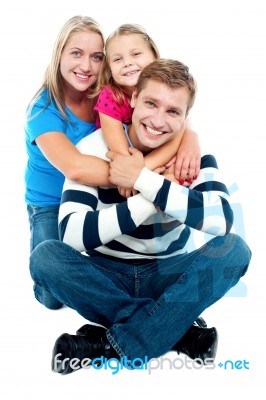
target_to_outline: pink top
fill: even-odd
[[[109,86],[105,86],[100,93],[94,110],[102,113],[122,122],[122,123],[127,124],[131,123],[133,109],[126,98],[122,105],[117,104],[117,103],[112,96],[112,93]],[[96,122],[96,128],[98,129],[100,126],[100,122],[99,115],[97,115]]]

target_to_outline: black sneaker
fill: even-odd
[[[209,362],[214,361],[216,355],[218,344],[218,334],[216,328],[212,327],[213,328],[202,327],[202,320],[201,322],[201,326],[198,326],[194,323],[185,334],[176,344],[173,348],[173,350],[176,350],[178,354],[181,353],[185,354],[192,359],[195,359],[199,363],[205,363],[206,359],[209,359]],[[206,323],[203,325],[207,326]],[[198,322],[198,320],[195,321]]]
[[[119,357],[106,338],[105,333],[106,329],[93,325],[85,325],[77,331],[77,335],[72,335],[65,333],[59,336],[54,345],[52,357],[52,371],[62,374],[69,374],[83,367],[88,367],[94,359],[103,356],[107,358]]]

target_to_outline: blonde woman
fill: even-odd
[[[104,38],[99,24],[92,18],[80,16],[75,16],[67,21],[61,30],[55,43],[51,59],[45,74],[43,83],[32,100],[28,108],[25,128],[28,159],[25,174],[26,191],[25,196],[29,218],[31,235],[30,242],[31,251],[40,243],[48,239],[58,239],[58,213],[62,190],[65,177],[86,184],[108,184],[108,163],[96,157],[81,154],[75,146],[81,139],[95,130],[94,102],[89,96],[95,89],[100,68],[103,60]],[[51,296],[47,294],[46,303],[49,308],[58,308],[62,305]],[[35,294],[37,298],[46,296],[45,291],[35,287]]]

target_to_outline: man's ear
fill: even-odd
[[[131,99],[130,104],[132,108],[135,108],[136,101],[137,97],[137,93],[135,88],[134,91],[133,91]]]

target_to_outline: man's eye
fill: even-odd
[[[175,110],[169,110],[169,114],[173,115],[174,116],[179,116],[180,114],[181,113]]]
[[[146,101],[145,104],[149,107],[153,107],[155,105],[154,102],[150,101]]]

